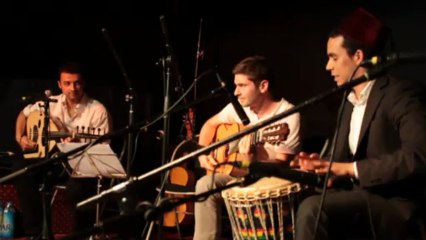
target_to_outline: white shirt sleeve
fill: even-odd
[[[44,103],[40,101],[38,102],[33,103],[35,104],[30,104],[26,106],[23,110],[23,113],[25,117],[28,117],[29,116],[31,112],[36,111],[44,111],[40,108],[40,104],[44,105]]]
[[[228,103],[218,114],[218,116],[221,122],[226,123],[233,123],[237,122],[238,123],[242,123],[237,114],[231,103]]]
[[[356,179],[358,179],[359,178],[357,166],[357,162],[355,160],[353,163],[354,174]]]

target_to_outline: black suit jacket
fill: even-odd
[[[360,186],[385,197],[402,197],[406,199],[424,201],[426,194],[426,95],[421,85],[387,76],[376,80],[370,93],[367,104],[361,128],[357,150],[354,156],[350,155],[348,140],[351,116],[353,107],[351,103],[346,101],[335,149],[334,161],[340,162],[349,161],[356,161]]]

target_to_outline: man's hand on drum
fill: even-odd
[[[298,167],[302,170],[313,172],[320,174],[325,174],[328,170],[330,164],[329,160],[320,159],[319,154],[315,153],[309,154],[304,152],[300,152],[296,157],[295,160],[290,163],[290,166],[294,167]],[[330,170],[332,176],[328,182],[328,186],[331,187],[334,177],[355,177],[354,168],[354,163],[333,162],[332,166]]]
[[[216,160],[210,155],[200,155],[198,158],[199,162],[201,167],[207,170],[213,171],[216,165],[218,164]]]

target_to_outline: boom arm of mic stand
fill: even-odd
[[[35,163],[23,168],[19,169],[16,171],[1,178],[0,179],[0,184],[13,179],[24,174],[33,172],[34,171],[51,163],[53,163],[57,161],[64,161],[70,156],[85,150],[90,147],[94,145],[94,143],[98,143],[96,140],[95,142],[89,143],[76,148],[69,151],[56,154],[49,158]],[[102,139],[104,140],[109,138],[106,138],[108,137],[102,138],[102,137],[97,140]]]
[[[240,186],[242,185],[244,181],[238,181],[227,185],[210,190],[199,194],[188,196],[190,197],[178,198],[166,198],[157,206],[150,208],[149,208],[145,211],[144,216],[145,220],[149,221],[153,221],[154,220],[159,216],[164,213],[172,210],[176,207],[182,204],[187,202],[191,202],[202,201],[211,195],[236,186]]]
[[[103,135],[94,141],[75,148],[67,152],[61,152],[54,155],[49,158],[35,163],[23,168],[17,170],[5,176],[0,178],[0,184],[14,179],[17,177],[27,173],[30,173],[34,171],[51,163],[58,161],[64,161],[70,156],[78,153],[84,151],[92,146],[100,143],[106,140],[110,139],[114,136],[117,136],[126,133],[130,131],[135,131],[135,128],[140,129],[135,126],[128,126],[128,127],[118,130],[114,132]]]

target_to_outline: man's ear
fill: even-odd
[[[269,87],[269,81],[265,79],[261,81],[259,85],[259,89],[261,93],[264,93],[268,91]]]
[[[365,55],[363,51],[359,49],[358,48],[353,56],[353,59],[357,65],[361,64],[361,61],[362,63],[365,59]]]
[[[59,89],[61,89],[62,90],[60,82],[60,80],[57,81],[57,82]]]

